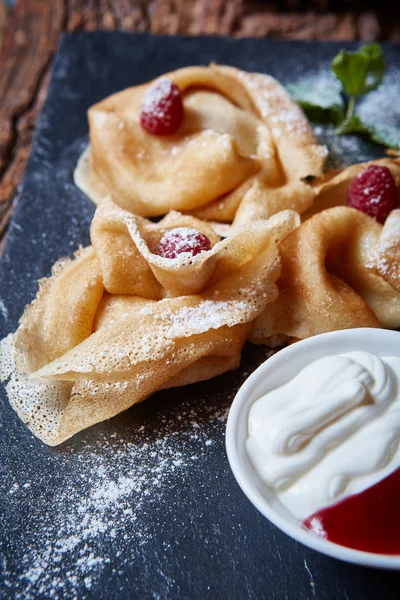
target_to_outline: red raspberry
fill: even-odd
[[[165,232],[158,244],[156,251],[157,254],[165,258],[173,259],[184,253],[194,256],[204,251],[208,251],[211,247],[210,240],[203,234],[195,229],[184,227],[178,227]]]
[[[142,104],[140,119],[142,127],[149,133],[155,135],[170,135],[175,133],[181,124],[183,119],[183,106],[181,93],[177,85],[173,82],[166,78],[161,78],[149,89],[144,98]]]
[[[397,197],[398,193],[394,179],[389,169],[384,166],[374,165],[370,165],[367,169],[358,174],[351,183],[348,193],[348,205],[361,211],[367,214],[381,223],[385,221],[390,212],[394,209],[397,203]]]

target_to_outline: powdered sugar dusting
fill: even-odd
[[[62,476],[63,493],[46,498],[53,485],[50,480],[48,486],[40,487],[33,477],[22,486],[15,482],[9,487],[15,503],[29,506],[32,513],[28,521],[30,527],[35,533],[35,543],[31,546],[10,549],[18,555],[22,569],[17,582],[13,581],[12,571],[5,564],[4,577],[15,592],[14,599],[45,597],[52,598],[78,597],[83,598],[82,589],[90,590],[110,563],[115,561],[115,540],[130,548],[129,557],[133,560],[141,554],[141,548],[152,541],[154,534],[152,515],[170,485],[184,484],[193,462],[204,460],[213,443],[210,439],[210,427],[222,438],[226,415],[226,406],[210,408],[206,424],[203,417],[185,405],[176,417],[176,423],[161,422],[155,431],[143,426],[137,435],[135,442],[100,439],[91,447],[85,447],[73,461],[71,455],[57,458],[74,466],[70,477]],[[186,422],[187,428],[178,427],[181,422]],[[82,480],[87,482],[82,493]],[[121,573],[125,565],[121,559]]]
[[[392,67],[386,74],[382,85],[376,90],[366,95],[360,102],[358,108],[358,113],[365,123],[374,125],[381,124],[391,128],[398,132],[398,136],[400,140],[400,105],[399,101],[400,85],[400,69],[396,67]]]
[[[319,142],[327,146],[329,151],[327,166],[329,168],[335,168],[361,161],[360,154],[360,137],[356,135],[337,136],[335,132],[335,126],[331,125],[314,124],[313,125],[314,132]],[[333,93],[341,91],[341,85],[327,65],[327,67],[318,69],[307,75],[302,74],[298,79],[294,79],[291,83],[297,85],[301,85],[315,92],[316,99],[328,90]]]
[[[400,81],[400,68],[390,65],[381,86],[375,91],[368,93],[357,102],[357,113],[367,125],[381,126],[396,133],[400,141],[400,106],[398,100]],[[383,156],[384,148],[380,145],[369,142],[361,135],[336,135],[334,125],[313,124],[313,129],[320,143],[328,145],[329,153],[327,168],[334,168],[347,166],[356,162],[363,162]],[[307,75],[303,75],[290,83],[303,86],[315,91],[316,98],[327,90],[341,92],[341,85],[328,66],[321,68]]]
[[[202,233],[195,229],[187,227],[177,227],[164,233],[164,234],[160,240],[157,249],[157,254],[170,259],[189,257],[194,256],[204,251],[208,251],[211,247],[209,239]]]
[[[272,125],[272,132],[274,136],[279,138],[282,135],[294,135],[307,130],[307,123],[301,110],[297,107],[283,94],[281,89],[271,77],[252,73],[240,72],[238,77],[250,91],[256,92],[253,99],[263,118]]]
[[[341,85],[331,70],[330,71],[329,65],[325,68],[317,68],[313,71],[307,74],[302,73],[297,80],[295,79],[291,82],[297,85],[301,85],[317,92],[324,92],[327,88],[333,92],[341,90]]]
[[[142,110],[148,112],[155,113],[159,108],[160,103],[165,97],[174,96],[179,96],[180,94],[179,89],[174,85],[172,81],[167,78],[163,77],[163,78],[158,79],[156,83],[152,85],[144,97],[142,104]],[[161,114],[157,116],[164,117]]]
[[[7,320],[8,316],[8,309],[5,303],[0,299],[0,311],[2,314],[5,320]]]
[[[249,314],[253,307],[249,302],[249,294],[247,290],[248,297],[243,300],[225,300],[221,301],[205,300],[194,306],[184,306],[174,313],[165,309],[160,318],[162,323],[157,323],[159,329],[163,325],[163,333],[166,338],[185,337],[191,334],[197,334],[202,333],[211,329],[217,329],[227,324],[231,325],[229,316],[239,313],[243,315],[238,321],[243,320],[245,323],[249,318]],[[154,313],[154,307],[152,305],[143,307],[139,312],[143,315],[148,315]]]
[[[329,150],[327,165],[328,168],[336,168],[348,166],[356,162],[362,162],[371,159],[370,153],[361,151],[362,141],[358,135],[336,135],[334,125],[327,125],[313,124],[314,132],[320,143],[326,144]]]
[[[224,432],[228,410],[235,393],[245,378],[266,356],[266,349],[252,347],[253,358],[245,358],[242,370],[210,382],[160,393],[154,398],[109,422],[100,425],[80,435],[59,450],[51,450],[36,442],[27,434],[28,458],[5,473],[2,483],[9,499],[8,509],[10,517],[6,521],[12,530],[1,569],[2,578],[15,600],[43,597],[53,599],[98,597],[98,592],[107,581],[116,582],[127,598],[132,591],[125,580],[125,572],[136,568],[142,578],[150,580],[150,567],[163,569],[170,542],[164,530],[168,523],[173,523],[193,494],[193,485],[200,486],[215,459],[219,465],[216,482],[228,467],[224,449]],[[167,597],[173,582],[162,577],[164,592],[156,597]],[[208,485],[204,493],[212,496],[218,493],[218,487]],[[17,529],[11,517],[17,513],[19,521]],[[174,396],[188,399],[173,403]],[[179,532],[179,522],[173,526]]]
[[[156,81],[149,89],[143,98],[141,110],[141,123],[143,128],[150,133],[157,135],[173,134],[178,129],[183,117],[183,109],[181,93],[177,85],[172,81],[164,77]]]

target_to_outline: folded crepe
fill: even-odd
[[[400,209],[392,211],[386,220],[383,226],[378,244],[371,250],[371,257],[367,266],[372,272],[381,277],[395,289],[400,293]]]
[[[400,200],[400,158],[387,158],[361,163],[356,163],[344,169],[338,170],[332,170],[327,172],[319,178],[317,178],[311,183],[314,191],[314,200],[312,205],[302,216],[302,220],[307,219],[327,208],[331,208],[335,206],[343,206],[347,205],[347,196],[350,185],[355,177],[371,165],[378,165],[388,168],[391,173],[399,191],[399,202]]]
[[[302,223],[300,227],[290,233],[279,245],[282,267],[281,275],[278,281],[279,295],[254,322],[251,340],[257,343],[269,343],[272,336],[282,335],[300,339],[329,331],[359,327],[380,327],[396,329],[400,327],[400,261],[399,210],[392,211],[384,226],[359,210],[343,206],[337,206],[321,211]]]
[[[80,250],[73,259],[60,260],[55,266],[51,277],[41,281],[37,298],[25,310],[16,333],[0,343],[1,378],[6,381],[10,403],[30,429],[47,444],[56,445],[88,426],[114,416],[158,390],[208,379],[238,366],[242,347],[250,331],[251,323],[277,295],[276,281],[280,273],[280,260],[277,245],[300,222],[297,213],[285,211],[267,221],[260,221],[239,230],[224,240],[220,240],[206,222],[174,212],[156,224],[126,212],[109,200],[104,200],[97,210],[91,229],[92,246]],[[183,255],[173,260],[154,254],[158,243],[164,233],[172,228],[189,226],[208,235],[212,249],[194,256]]]
[[[347,207],[348,191],[353,179],[372,164],[389,168],[398,190],[398,204],[400,204],[400,159],[385,158],[364,163],[354,164],[344,169],[328,172],[311,182],[315,195],[313,206],[301,215],[302,225],[283,240],[279,247],[282,264],[282,271],[278,284],[280,295],[255,321],[250,340],[259,343],[266,343],[273,346],[285,343],[288,338],[301,339],[324,332],[355,327],[382,327],[396,329],[400,327],[400,209],[392,210],[383,226],[363,212]]]
[[[179,210],[210,221],[233,223],[237,227],[255,218],[267,218],[283,209],[292,209],[302,213],[311,206],[314,192],[304,179],[320,175],[327,155],[327,148],[318,144],[303,112],[281,85],[270,76],[244,72],[232,67],[213,65],[209,67],[188,67],[164,75],[178,85],[183,96],[184,119],[176,134],[165,136],[150,135],[140,124],[141,104],[146,93],[154,82],[126,89],[103,100],[88,110],[90,146],[81,158],[75,173],[75,183],[97,204],[107,195],[128,211],[141,216],[161,216],[172,210]]]

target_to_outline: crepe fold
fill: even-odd
[[[323,210],[305,221],[282,241],[279,247],[282,264],[282,272],[278,281],[279,295],[255,321],[251,339],[257,343],[268,343],[270,336],[279,334],[300,339],[329,331],[359,327],[380,327],[396,329],[400,327],[399,254],[399,210],[393,211],[384,227],[366,214],[343,205]]]
[[[57,263],[50,278],[41,281],[37,298],[25,310],[16,333],[3,340],[0,347],[1,378],[8,379],[7,390],[11,404],[31,430],[47,444],[56,445],[83,429],[117,414],[161,389],[208,379],[238,366],[242,347],[250,332],[252,322],[279,293],[275,284],[280,274],[280,260],[277,244],[300,222],[297,214],[285,210],[268,221],[259,221],[221,241],[203,221],[174,212],[156,224],[130,214],[107,200],[97,210],[91,230],[92,246],[79,251],[73,260],[66,259]],[[211,251],[172,260],[155,255],[151,250],[166,229],[188,225],[211,235]]]
[[[302,225],[284,239],[279,247],[282,263],[282,271],[278,284],[280,295],[256,320],[251,337],[254,342],[280,346],[289,337],[300,339],[333,330],[358,327],[382,327],[396,329],[400,327],[400,209],[392,210],[383,226],[364,213],[347,207],[348,191],[353,179],[372,164],[386,167],[391,172],[398,190],[398,205],[400,205],[400,159],[386,158],[369,162],[354,164],[344,169],[327,172],[311,184],[316,195],[312,207],[301,215]]]
[[[337,206],[347,206],[348,191],[353,179],[371,165],[375,165],[388,168],[393,177],[398,190],[398,199],[400,204],[400,158],[390,158],[388,157],[363,163],[356,163],[344,169],[328,171],[323,175],[312,182],[312,186],[314,193],[314,200],[312,205],[302,216],[303,220],[307,219],[323,210]]]
[[[381,233],[379,243],[373,249],[370,260],[368,264],[368,268],[381,277],[400,293],[400,209],[392,211],[385,222]]]
[[[327,155],[327,148],[318,144],[303,112],[280,84],[270,76],[244,72],[232,67],[212,65],[208,67],[187,67],[164,75],[179,86],[183,96],[184,120],[177,133],[169,136],[152,136],[140,126],[141,104],[146,93],[154,82],[126,89],[103,100],[89,109],[90,147],[81,158],[75,173],[75,183],[97,204],[107,195],[128,211],[141,216],[161,216],[172,210],[178,210],[212,221],[232,223],[237,227],[256,218],[267,218],[283,209],[292,209],[300,213],[310,207],[314,193],[304,178],[320,175]]]

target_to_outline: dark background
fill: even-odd
[[[201,384],[163,392],[112,420],[89,429],[56,449],[48,448],[31,435],[8,405],[4,389],[0,389],[0,429],[1,557],[0,596],[6,598],[92,598],[97,600],[115,598],[221,598],[353,600],[399,598],[400,574],[356,567],[322,556],[293,541],[258,514],[239,489],[229,469],[224,447],[225,413],[244,378],[266,358],[266,348],[246,346],[240,370]],[[0,338],[14,330],[26,303],[35,296],[38,278],[49,274],[53,261],[89,242],[88,230],[94,206],[73,186],[72,171],[87,140],[86,108],[101,98],[128,85],[137,84],[178,66],[216,61],[272,74],[287,83],[302,80],[326,68],[341,45],[288,43],[258,40],[134,36],[120,33],[94,33],[64,37],[54,65],[48,96],[40,119],[30,159],[0,265]],[[348,161],[381,155],[382,149],[357,139],[341,141]],[[108,499],[103,513],[96,502],[105,472],[105,482],[116,481],[116,497]],[[121,476],[135,480],[142,473],[141,485],[122,495]],[[384,46],[389,65],[399,64],[400,48]],[[79,506],[87,509],[81,515],[93,524],[89,536],[79,519]],[[157,476],[160,484],[146,496],[146,480]],[[95,528],[97,518],[104,529]]]
[[[113,30],[158,34],[194,36],[204,34],[231,36],[237,38],[252,37],[277,40],[361,42],[384,41],[400,42],[400,4],[392,0],[259,0],[18,0],[9,7],[0,0],[0,256],[2,252],[7,229],[18,198],[16,193],[29,155],[33,134],[47,91],[50,68],[62,32]]]

